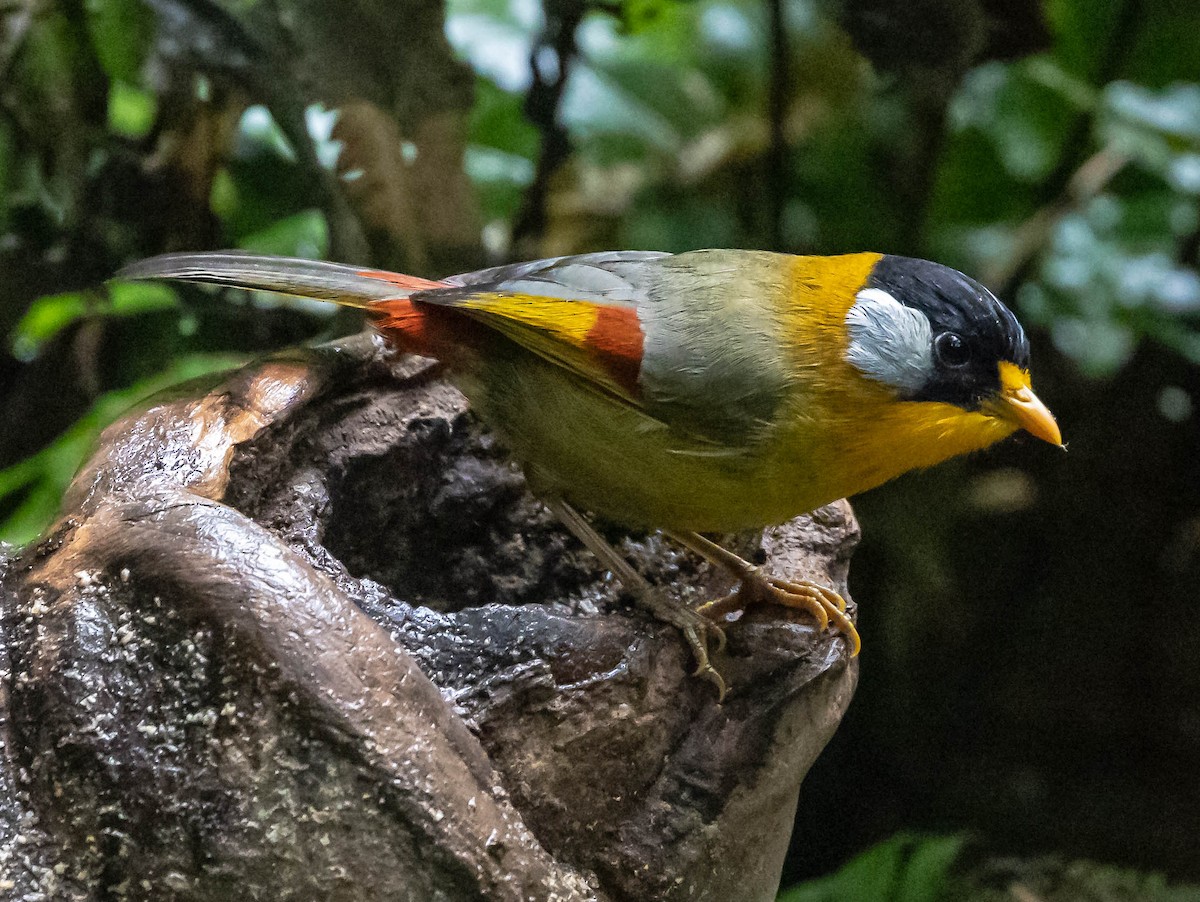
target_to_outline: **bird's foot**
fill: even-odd
[[[700,606],[697,612],[718,622],[731,613],[744,610],[755,604],[774,604],[802,610],[814,616],[823,631],[831,624],[846,637],[852,658],[859,653],[861,642],[857,629],[846,613],[846,601],[835,591],[819,584],[805,580],[793,581],[767,575],[756,567],[750,567],[742,575],[740,586],[733,593]]]
[[[680,601],[666,597],[656,590],[640,593],[639,603],[657,619],[678,628],[690,647],[696,666],[692,675],[706,680],[714,685],[718,694],[718,704],[724,699],[727,687],[722,676],[712,665],[709,656],[709,643],[715,640],[717,654],[725,649],[726,637],[723,629],[715,620]]]

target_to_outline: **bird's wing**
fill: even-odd
[[[779,327],[768,299],[778,287],[763,280],[779,266],[777,257],[743,252],[707,251],[676,255],[641,252],[614,252],[557,258],[448,278],[450,286],[414,293],[414,303],[450,306],[675,430],[717,445],[741,447],[769,427],[788,383],[779,351]]]
[[[465,339],[458,328],[427,331],[430,307],[467,317],[577,376],[585,384],[645,413],[647,424],[658,424],[703,445],[740,449],[768,432],[789,387],[789,371],[782,345],[786,328],[779,312],[790,291],[779,255],[742,251],[698,251],[681,254],[617,251],[555,258],[482,270],[437,281],[345,265],[233,252],[170,254],[135,263],[117,275],[122,278],[169,278],[274,291],[368,308],[380,318],[380,327],[420,353],[449,354]]]
[[[626,292],[630,298],[636,294],[638,278],[638,265],[671,257],[670,253],[657,251],[607,251],[548,258],[531,261],[508,264],[448,277],[443,280],[445,284],[458,286],[513,283],[526,279],[538,282],[559,282],[573,285],[577,290],[603,292]],[[614,281],[614,277],[625,281],[623,286]]]
[[[643,267],[668,255],[643,252],[610,252],[541,260],[469,273],[444,280],[448,286],[415,293],[411,299],[418,306],[428,304],[451,308],[501,334],[530,351],[572,372],[587,383],[635,406],[640,406],[638,382],[643,344],[637,305],[645,291]]]

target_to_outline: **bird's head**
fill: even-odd
[[[893,390],[900,401],[948,403],[970,414],[987,416],[1056,445],[1062,445],[1061,433],[1052,414],[1032,391],[1029,378],[1029,342],[1015,316],[982,284],[948,267],[918,259],[886,255],[879,259],[846,315],[847,344],[846,360],[866,377]]]

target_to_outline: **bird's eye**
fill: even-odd
[[[934,351],[939,363],[945,366],[953,368],[960,368],[966,365],[970,359],[970,353],[966,344],[960,336],[952,332],[945,332],[938,335],[934,342]]]

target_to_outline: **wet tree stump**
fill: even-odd
[[[280,356],[155,400],[111,426],[65,498],[63,517],[42,541],[0,562],[0,886],[6,899],[767,900],[775,893],[802,779],[844,714],[858,674],[841,638],[783,610],[757,610],[730,628],[728,649],[715,660],[732,689],[720,706],[710,683],[691,678],[689,652],[677,632],[632,610],[608,575],[526,491],[522,476],[429,360],[395,355],[365,334],[329,347]],[[764,534],[761,554],[769,570],[830,582],[842,592],[857,526],[844,501]],[[646,574],[698,600],[728,590],[727,578],[655,537],[609,534]]]

